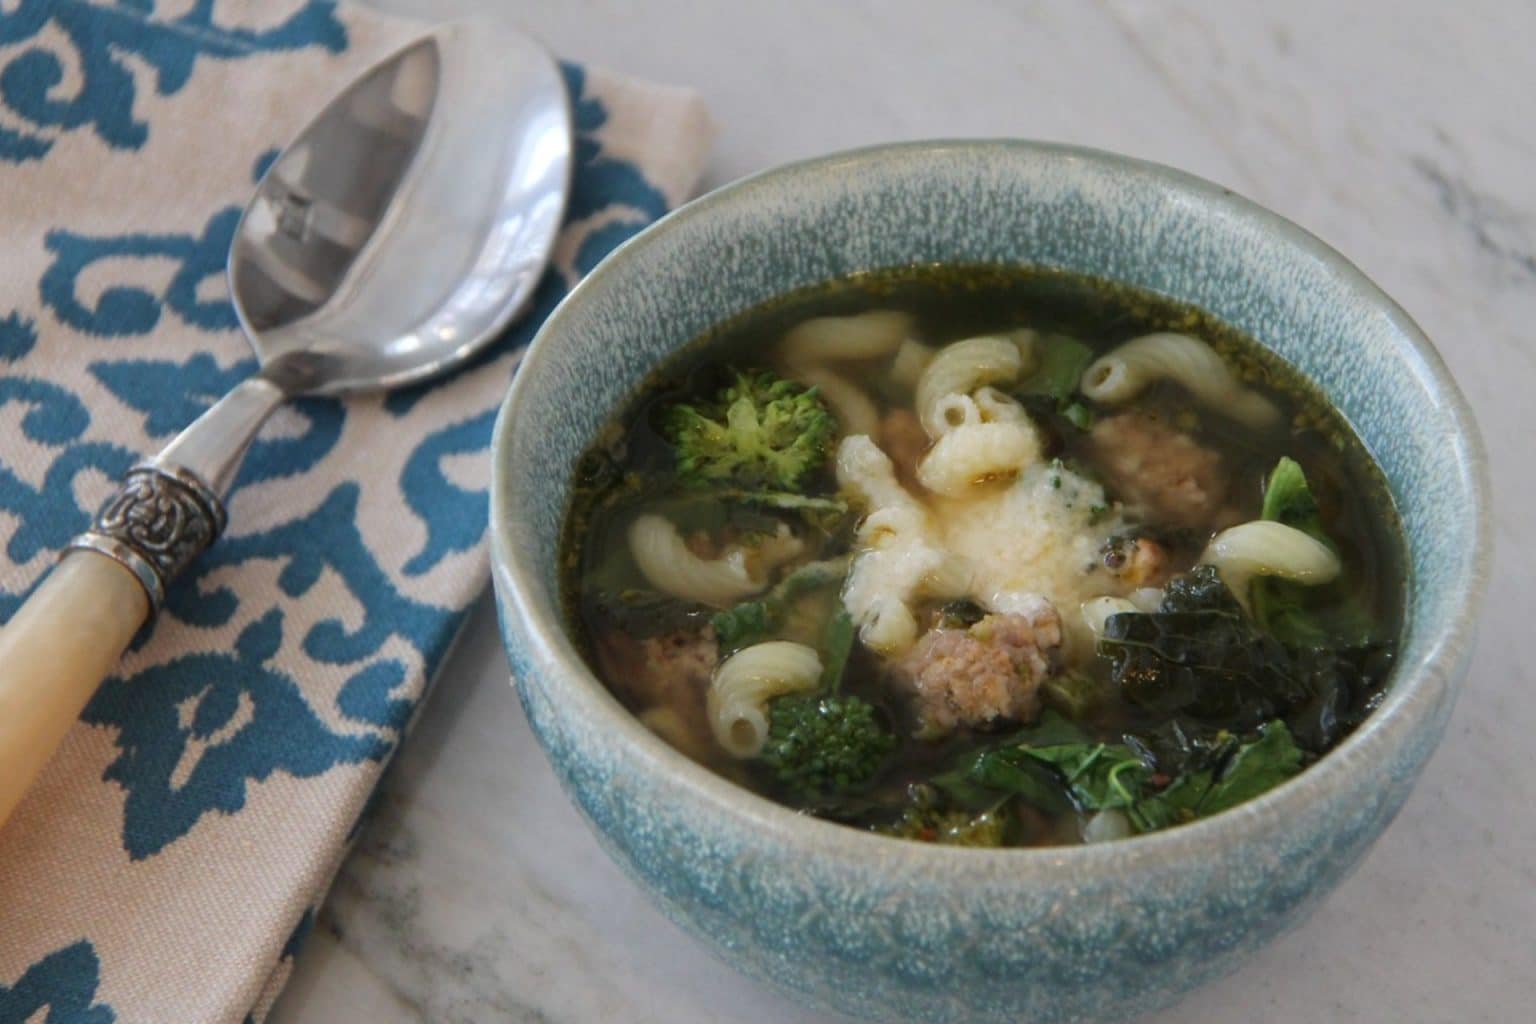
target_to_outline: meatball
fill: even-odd
[[[711,627],[695,630],[682,629],[640,639],[620,630],[609,631],[598,640],[596,651],[602,677],[607,679],[625,702],[640,713],[657,708],[671,708],[691,732],[707,737],[705,698],[718,657],[718,646]]]
[[[898,678],[913,697],[918,736],[939,736],[961,727],[978,728],[1008,721],[1030,721],[1040,711],[1039,686],[1055,669],[1063,637],[1060,616],[1049,603],[1042,602],[1040,609],[1027,613],[989,614],[967,629],[935,628],[926,633],[898,669]]]
[[[1228,487],[1220,456],[1153,413],[1139,410],[1120,414],[1095,423],[1090,435],[1097,462],[1112,491],[1132,506],[1138,506],[1155,518],[1174,527],[1209,528],[1224,514]]]

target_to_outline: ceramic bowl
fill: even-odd
[[[670,917],[732,965],[823,1007],[882,1020],[1025,1022],[1116,1020],[1170,1003],[1190,987],[1227,972],[1310,911],[1349,872],[1398,811],[1442,733],[1466,667],[1486,561],[1488,499],[1483,458],[1470,413],[1434,349],[1406,314],[1341,256],[1299,228],[1222,188],[1173,170],[1104,153],[1052,145],[1001,141],[920,143],[860,150],[773,170],[717,191],[668,216],[611,254],[547,321],[523,363],[496,427],[492,503],[494,577],[507,648],[527,714],[558,775],[610,854]],[[666,356],[719,321],[788,291],[865,270],[931,262],[1038,264],[1122,281],[1207,309],[1278,352],[1324,389],[1353,425],[1385,471],[1407,532],[1410,560],[1407,631],[1390,696],[1361,729],[1299,777],[1236,809],[1167,832],[1094,846],[1032,850],[963,850],[892,840],[800,816],[697,767],[641,727],[597,681],[566,634],[557,588],[557,549],[574,461],[612,412]]]

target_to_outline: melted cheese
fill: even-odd
[[[1078,610],[1085,601],[1107,594],[1122,595],[1126,588],[1103,568],[1100,551],[1105,541],[1125,525],[1118,509],[1109,510],[1101,486],[1057,463],[1031,465],[1009,481],[973,489],[964,497],[912,496],[892,478],[889,461],[868,438],[849,438],[840,456],[839,475],[844,485],[873,506],[859,532],[859,547],[842,597],[867,646],[886,655],[898,654],[916,641],[917,625],[912,606],[923,598],[944,600],[967,597],[995,612],[1033,612],[1048,602],[1060,611],[1074,647],[1090,636]]]
[[[1084,601],[1108,593],[1120,593],[1119,585],[1102,566],[1100,551],[1106,539],[1125,526],[1117,511],[1108,514],[1102,487],[1066,468],[1044,463],[1025,469],[1014,482],[963,500],[934,499],[930,516],[940,532],[940,545],[972,566],[970,597],[992,610],[1011,610],[1027,594],[1048,600],[1067,617]]]

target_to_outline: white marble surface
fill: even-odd
[[[424,14],[492,8],[533,30],[564,55],[701,90],[722,127],[707,186],[790,159],[868,142],[929,136],[1018,135],[1082,142],[1181,166],[1246,194],[1307,226],[1346,253],[1405,305],[1435,339],[1478,411],[1494,464],[1498,560],[1472,676],[1443,745],[1404,812],[1357,872],[1312,919],[1234,976],[1147,1020],[1160,1024],[1266,1020],[1440,1022],[1530,1020],[1536,961],[1536,676],[1526,659],[1536,559],[1516,534],[1536,509],[1530,392],[1536,384],[1536,65],[1536,6],[1511,2],[1274,3],[1116,0],[1089,3],[776,0],[772,3],[588,0],[519,3],[383,0],[385,6]],[[824,1019],[737,977],[668,924],[604,856],[559,791],[511,693],[489,606],[480,607],[388,789],[383,806],[342,876],[274,1018],[282,1024],[526,1021],[806,1022]]]

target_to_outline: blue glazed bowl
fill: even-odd
[[[1345,876],[1394,816],[1442,733],[1467,662],[1485,570],[1489,529],[1485,463],[1470,413],[1435,351],[1406,314],[1339,255],[1290,223],[1214,185],[1166,168],[1085,149],[1007,141],[919,143],[856,151],[770,171],[702,198],[661,221],[612,254],[547,321],[523,364],[497,424],[492,509],[494,577],[507,647],[527,714],[561,780],[613,858],[683,927],[744,973],[782,985],[811,1003],[878,1020],[1024,1022],[1116,1020],[1173,1002],[1184,990],[1231,969],[1306,914]],[[565,633],[557,587],[557,547],[574,461],[615,409],[670,352],[722,320],[790,290],[861,271],[922,262],[1034,264],[1083,272],[1139,286],[1206,309],[1274,349],[1319,384],[1356,428],[1385,471],[1409,537],[1408,627],[1395,681],[1386,702],[1357,733],[1299,777],[1240,807],[1179,829],[1102,845],[1048,850],[971,850],[895,841],[797,815],[699,768],[649,733],[599,684]]]

